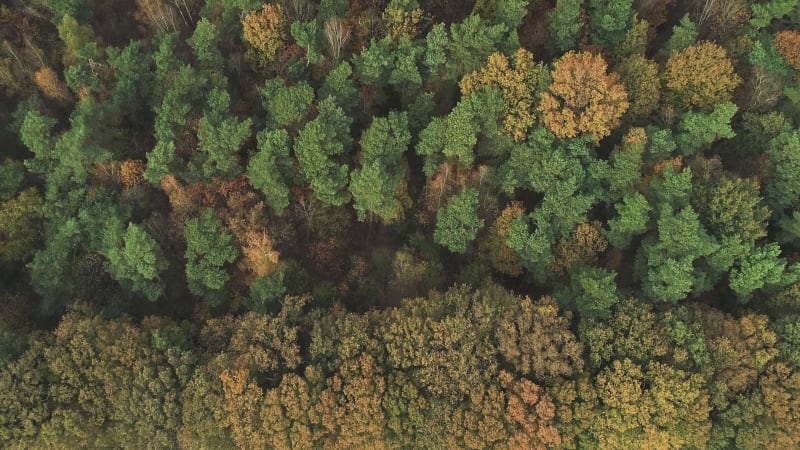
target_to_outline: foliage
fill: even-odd
[[[441,208],[437,213],[436,228],[434,235],[435,241],[443,245],[453,252],[466,253],[470,244],[475,238],[478,232],[484,225],[484,221],[477,216],[477,211],[479,204],[478,191],[473,188],[467,188],[450,199],[445,207]]]
[[[625,88],[618,81],[620,76],[615,73],[607,74],[607,65],[600,56],[584,52],[579,53],[568,52],[555,62],[551,76],[553,80],[547,92],[543,94],[539,108],[542,114],[544,125],[558,137],[563,138],[575,137],[580,134],[591,133],[596,144],[618,126],[622,115],[629,107]]]
[[[704,41],[681,50],[677,50],[672,53],[667,61],[665,69],[662,75],[665,89],[664,98],[668,103],[682,109],[694,108],[710,112],[718,103],[729,102],[732,98],[733,91],[741,82],[741,78],[735,72],[725,49],[711,42]]]

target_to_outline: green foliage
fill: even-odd
[[[338,105],[347,113],[352,114],[360,103],[360,96],[352,76],[353,72],[351,65],[347,62],[343,61],[335,68],[329,72],[318,92],[319,99],[324,99],[328,97],[333,97]]]
[[[594,42],[610,50],[622,42],[628,29],[632,22],[633,12],[633,0],[589,0],[590,24],[593,30],[592,38]]]
[[[679,25],[675,25],[672,30],[672,34],[664,49],[667,54],[671,53],[678,50],[683,50],[697,43],[698,33],[695,23],[690,19],[688,13],[681,18]]]
[[[302,82],[292,86],[286,86],[280,78],[267,80],[261,92],[265,109],[269,112],[272,122],[279,127],[288,127],[296,124],[306,117],[309,109],[314,98],[314,90],[307,84]]]
[[[191,37],[187,41],[193,52],[201,68],[205,70],[222,72],[223,67],[223,59],[219,47],[220,36],[218,31],[214,24],[205,18],[201,18],[197,23],[194,31]]]
[[[771,243],[765,246],[756,246],[748,251],[737,267],[731,269],[730,274],[729,285],[741,303],[747,303],[752,297],[754,291],[768,285],[777,285],[783,281],[783,276],[786,266],[786,260],[779,257],[781,250],[777,244]]]
[[[701,225],[697,213],[688,206],[673,214],[670,209],[662,209],[658,224],[658,238],[646,240],[642,245],[639,257],[639,269],[642,280],[642,288],[646,297],[654,301],[675,303],[685,298],[693,289],[703,287],[704,275],[695,265],[699,259],[710,255],[720,247]]]
[[[248,308],[253,311],[265,314],[272,310],[276,309],[274,306],[281,302],[286,292],[286,288],[284,282],[284,272],[280,270],[271,274],[259,277],[255,279],[250,287],[250,295],[246,301]]]
[[[289,157],[290,145],[288,133],[284,130],[263,130],[257,134],[258,150],[250,159],[247,169],[247,175],[250,183],[264,194],[267,204],[276,215],[281,215],[289,203],[289,188],[287,184],[287,174],[291,171],[293,163]]]
[[[426,46],[424,62],[428,69],[432,74],[436,74],[441,66],[447,62],[447,48],[449,44],[448,36],[444,24],[439,23],[434,25],[426,37]]]
[[[374,213],[387,223],[396,219],[402,214],[403,206],[399,197],[400,184],[403,177],[402,158],[411,141],[411,135],[408,129],[408,118],[406,113],[390,112],[387,118],[374,118],[372,125],[361,135],[361,168],[352,170],[350,188],[359,219],[364,220],[367,212]]]
[[[0,202],[8,200],[14,197],[19,190],[23,182],[25,174],[22,165],[18,162],[11,159],[5,159],[0,164]]]
[[[123,235],[121,223],[116,224],[112,222],[107,227],[104,238],[106,249],[104,253],[108,260],[108,271],[115,279],[128,284],[132,292],[140,292],[151,301],[155,301],[161,298],[164,293],[165,281],[162,276],[169,265],[156,241],[139,225],[130,222]]]
[[[582,317],[607,319],[611,314],[611,308],[622,298],[617,291],[615,280],[616,274],[598,267],[584,266],[572,271],[570,284],[556,291],[554,295],[567,307],[576,310]]]
[[[574,48],[577,42],[582,26],[579,18],[581,11],[582,0],[557,0],[555,8],[549,11],[547,15],[547,22],[550,33],[552,45],[555,51],[561,52],[565,52]]]
[[[676,137],[677,144],[682,154],[688,156],[699,150],[704,146],[720,139],[729,139],[734,137],[735,133],[730,125],[731,120],[736,113],[738,108],[731,101],[715,105],[713,112],[709,113],[691,111],[684,114],[679,125],[680,132]]]
[[[238,151],[244,142],[250,137],[251,131],[252,119],[248,118],[242,121],[230,115],[230,95],[223,89],[216,88],[209,93],[207,107],[199,122],[198,135],[202,157],[190,167],[192,174],[200,172],[205,179],[209,179],[214,176],[225,177],[232,177],[238,175],[241,170],[239,163]]]
[[[48,231],[44,248],[36,252],[32,261],[27,266],[30,270],[32,284],[37,293],[44,299],[42,310],[48,314],[56,313],[61,304],[67,300],[62,297],[68,289],[68,283],[64,278],[70,266],[71,259],[81,242],[81,230],[78,221],[74,219],[70,219]]]
[[[315,195],[321,202],[334,206],[339,206],[350,201],[350,194],[346,190],[350,169],[348,164],[338,162],[339,158],[349,147],[351,143],[349,128],[351,120],[340,107],[336,106],[333,99],[329,97],[318,103],[318,116],[313,120],[307,123],[300,131],[294,143],[294,150],[297,156],[300,172],[311,185]]]
[[[18,263],[23,263],[29,260],[39,245],[40,240],[43,198],[35,188],[28,188],[12,198],[0,203],[0,251],[0,262],[5,264]]]
[[[785,209],[797,208],[800,203],[800,131],[784,131],[770,141],[767,152],[765,198],[767,202],[775,211],[780,213]]]
[[[321,49],[316,21],[304,22],[296,21],[291,24],[290,31],[297,44],[306,51],[305,57],[308,64],[315,64],[324,60]]]
[[[629,247],[634,236],[647,231],[648,227],[649,215],[651,208],[645,197],[638,193],[633,193],[624,197],[621,202],[614,205],[618,215],[608,221],[609,230],[607,235],[610,244],[617,248],[624,249]]]
[[[224,268],[225,263],[233,263],[240,253],[233,243],[233,238],[230,234],[220,231],[221,224],[213,209],[206,209],[200,217],[191,219],[186,224],[184,230],[187,245],[185,256],[187,260],[186,267],[186,275],[190,291],[202,298],[212,306],[218,306],[223,302],[224,287],[230,276]]]
[[[478,15],[470,15],[462,22],[451,25],[445,65],[445,79],[458,80],[463,76],[482,67],[490,54],[494,52],[506,37],[509,28],[501,24],[490,25]],[[428,64],[431,68],[430,55]],[[429,55],[431,43],[429,39]]]
[[[470,244],[476,237],[478,232],[484,225],[484,220],[478,217],[477,212],[479,204],[478,191],[472,188],[466,188],[449,200],[446,206],[437,211],[436,228],[433,239],[438,243],[457,253],[467,253]]]

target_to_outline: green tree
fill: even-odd
[[[198,132],[202,157],[200,161],[193,161],[189,168],[192,172],[197,171],[201,172],[203,178],[207,180],[214,176],[231,177],[238,175],[241,170],[239,163],[238,151],[244,142],[250,137],[251,131],[252,119],[248,118],[241,121],[230,114],[230,95],[223,89],[215,88],[209,93],[207,107],[203,116],[199,121]]]
[[[6,264],[15,263],[23,263],[29,260],[38,247],[41,240],[42,220],[41,208],[44,200],[35,188],[28,188],[15,197],[4,202],[0,203],[0,261]]]
[[[555,295],[565,307],[574,308],[582,317],[591,318],[607,318],[611,316],[611,309],[621,298],[615,282],[616,273],[599,267],[589,266],[582,266],[572,271],[569,284],[555,291]]]
[[[473,188],[466,188],[450,199],[445,207],[437,211],[436,229],[434,233],[434,240],[454,252],[461,253],[467,253],[470,244],[476,237],[479,230],[484,226],[484,221],[477,214],[479,204],[478,191]]]
[[[553,49],[556,53],[562,53],[570,50],[575,47],[583,25],[580,20],[582,0],[557,0],[555,8],[547,12],[547,22],[551,38]]]
[[[618,215],[608,221],[609,230],[607,236],[610,243],[615,247],[621,249],[625,249],[629,247],[634,236],[647,231],[648,227],[649,215],[651,207],[646,198],[639,193],[633,193],[624,197],[621,202],[614,205]]]
[[[213,23],[205,18],[201,18],[196,24],[194,32],[187,42],[192,49],[201,69],[209,71],[221,72],[223,69],[223,59],[222,54],[219,49],[219,43],[220,39],[219,32]]]
[[[108,224],[104,238],[106,249],[103,254],[108,258],[108,271],[117,280],[129,285],[130,289],[135,292],[140,292],[151,301],[155,301],[163,297],[165,285],[164,272],[168,268],[168,263],[161,249],[157,243],[140,225],[129,223],[127,229],[122,233],[122,223]]]
[[[658,236],[644,242],[637,257],[644,295],[645,294],[650,300],[675,303],[685,298],[694,290],[705,286],[705,274],[695,265],[699,259],[709,256],[719,248],[719,244],[710,236],[702,226],[697,215],[691,207],[687,206],[675,213],[663,206],[658,223]]]
[[[396,219],[402,214],[403,206],[400,197],[400,186],[404,176],[402,164],[403,155],[410,145],[411,137],[408,127],[408,117],[406,113],[391,112],[386,118],[376,117],[370,127],[362,134],[360,142],[361,148],[360,158],[361,168],[354,169],[351,174],[350,191],[353,195],[354,205],[360,220],[364,220],[367,212],[374,213],[387,223]]]
[[[186,267],[186,275],[190,291],[196,295],[200,296],[212,306],[218,306],[223,300],[224,288],[229,276],[223,266],[227,263],[233,263],[240,253],[233,243],[233,236],[219,230],[222,224],[216,215],[213,209],[206,209],[200,217],[191,219],[186,224],[184,229],[187,245],[185,256],[187,260]]]
[[[788,130],[782,132],[770,141],[766,153],[767,159],[765,171],[766,181],[765,190],[765,198],[767,202],[780,217],[785,210],[795,208],[800,204],[800,130]]]
[[[699,150],[704,146],[720,139],[729,139],[734,137],[735,133],[730,125],[731,120],[737,111],[736,105],[730,102],[726,102],[715,105],[711,113],[689,111],[684,114],[679,125],[679,132],[676,137],[677,144],[683,155],[688,156]]]
[[[286,86],[280,78],[274,78],[267,81],[261,92],[265,109],[269,112],[272,122],[279,127],[289,127],[297,124],[303,120],[307,115],[312,102],[314,98],[314,91],[308,84],[301,82],[292,86]]]
[[[0,164],[0,202],[8,200],[16,196],[24,180],[25,175],[23,166],[17,161],[10,159],[5,159]]]
[[[667,54],[683,50],[697,43],[698,33],[695,23],[690,19],[688,13],[681,18],[679,23],[673,27],[671,36],[664,49]]]
[[[603,46],[609,50],[620,44],[625,37],[626,33],[632,22],[633,12],[633,0],[590,0],[589,4],[590,18],[589,22],[593,30],[592,39],[598,44]]]
[[[349,130],[351,120],[340,107],[336,106],[332,98],[328,97],[318,103],[318,116],[313,120],[307,123],[300,131],[294,142],[294,150],[297,156],[300,172],[311,185],[315,195],[321,202],[334,206],[340,206],[350,201],[350,195],[346,188],[348,182],[350,169],[348,164],[339,162],[346,150],[350,147],[351,141]]]
[[[247,169],[247,175],[250,183],[264,194],[267,204],[275,214],[282,215],[284,210],[289,204],[289,191],[287,174],[291,172],[293,163],[289,156],[290,142],[288,133],[284,130],[263,130],[257,134],[258,151],[250,158]]]

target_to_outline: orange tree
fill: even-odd
[[[545,126],[559,138],[570,138],[586,133],[591,133],[596,144],[620,124],[620,118],[629,106],[626,90],[619,80],[619,75],[615,73],[607,74],[607,65],[601,56],[585,52],[568,52],[555,62],[551,75],[553,80],[548,92],[544,93],[539,107]]]

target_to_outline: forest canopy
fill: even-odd
[[[800,0],[10,0],[0,6],[0,366],[0,448],[548,449],[800,449]]]

